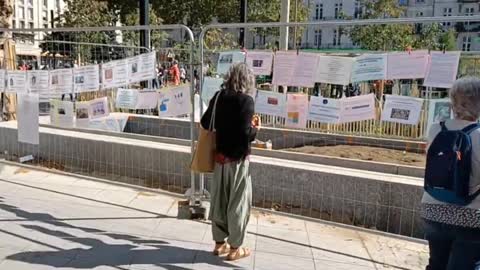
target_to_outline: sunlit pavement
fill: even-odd
[[[424,269],[428,258],[428,247],[421,243],[340,227],[305,221],[287,217],[256,212],[252,214],[246,245],[253,250],[252,256],[235,263],[228,262],[211,254],[212,245],[209,223],[176,219],[178,198],[170,196],[103,182],[93,181],[80,177],[24,168],[0,163],[0,270],[87,269],[130,269],[134,270],[163,269],[177,270],[186,269],[333,269]]]

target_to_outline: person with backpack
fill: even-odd
[[[422,216],[425,221],[425,230],[430,249],[430,259],[426,270],[480,270],[480,196],[478,196],[480,192],[480,125],[477,121],[480,117],[480,79],[474,78],[464,78],[456,81],[450,91],[450,95],[454,119],[432,125],[428,137],[428,149],[425,179],[425,190],[422,202]]]

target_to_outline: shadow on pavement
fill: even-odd
[[[183,264],[203,263],[233,269],[237,267],[224,261],[220,258],[215,257],[209,252],[196,249],[183,248],[165,241],[146,239],[136,236],[114,233],[102,230],[77,226],[72,225],[58,220],[53,216],[47,213],[37,213],[29,212],[8,204],[0,196],[0,209],[14,214],[30,224],[20,224],[20,226],[56,239],[61,239],[67,242],[76,243],[78,247],[67,249],[30,238],[26,235],[20,235],[0,229],[0,232],[20,238],[45,247],[46,251],[28,251],[10,255],[6,259],[25,263],[49,266],[56,268],[65,267],[80,269],[91,269],[102,266],[108,266],[119,269],[137,269],[135,267],[158,266],[168,270],[186,270],[190,269],[175,264]],[[82,231],[78,236],[70,232],[66,232],[60,229],[73,229]],[[53,225],[55,229],[47,228]]]

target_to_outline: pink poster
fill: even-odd
[[[286,127],[291,128],[295,128],[304,129],[306,128],[309,102],[308,99],[308,95],[300,94],[287,94],[287,112]]]

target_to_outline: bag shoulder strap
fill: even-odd
[[[220,96],[221,92],[220,90],[216,96],[213,109],[212,112],[211,118],[210,120],[209,131],[214,131],[215,129],[216,110],[218,100]]]
[[[441,123],[440,121],[440,124],[442,131],[448,131],[448,128],[446,126],[446,122],[442,121]]]
[[[466,127],[462,130],[464,133],[469,134],[478,129],[479,127],[480,129],[480,124],[478,123],[474,123],[476,124],[472,124]]]

